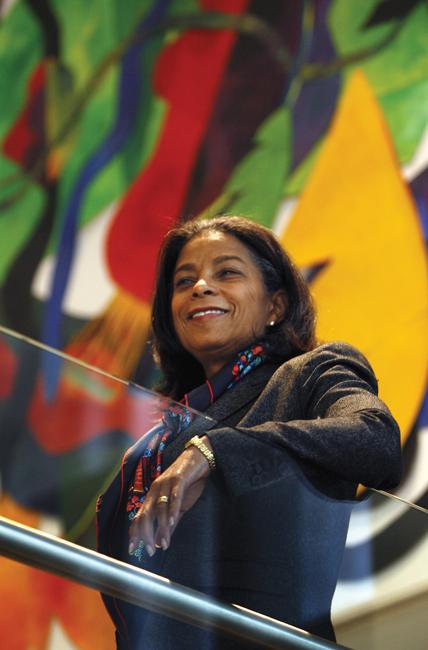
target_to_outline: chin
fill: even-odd
[[[199,360],[198,357],[205,354],[214,354],[216,353],[221,354],[224,349],[228,346],[228,341],[220,341],[206,338],[208,339],[195,342],[197,341],[192,341],[192,345],[184,345],[187,351],[193,356]]]

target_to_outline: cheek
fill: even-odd
[[[189,339],[189,335],[187,323],[184,316],[185,310],[185,306],[182,304],[186,301],[182,299],[180,295],[179,295],[172,298],[171,303],[171,310],[172,322],[174,330],[176,337],[181,345],[187,349],[187,343]]]
[[[254,325],[263,323],[264,324],[269,312],[269,308],[270,302],[265,293],[265,292],[255,288],[249,290],[245,300],[244,307],[247,313],[247,317],[251,320]]]

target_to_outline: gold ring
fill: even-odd
[[[169,497],[165,495],[159,497],[157,502],[160,504],[161,503],[163,503],[167,504],[169,501]]]

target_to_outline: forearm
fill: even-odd
[[[398,483],[401,471],[401,457],[398,427],[393,419],[385,410],[365,409],[348,416],[279,422],[269,422],[249,427],[212,429],[208,434],[215,457],[219,473],[232,493],[239,494],[279,480],[285,472],[290,471],[288,452],[295,460],[302,460],[325,472],[354,483],[362,483],[371,487],[390,487]]]

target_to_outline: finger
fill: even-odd
[[[163,529],[158,528],[156,535],[156,543],[161,547],[161,538],[164,530],[169,534],[169,541],[170,541],[181,518],[196,502],[203,491],[207,479],[202,479],[193,484],[185,487],[182,482],[178,483],[171,491],[171,496],[169,506],[168,529]]]
[[[152,500],[147,497],[142,507],[134,520],[135,524],[135,536],[131,535],[131,541],[136,547],[142,539],[144,543],[145,548],[150,557],[155,553],[154,534],[154,520],[155,514],[152,502]]]
[[[178,480],[171,486],[167,503],[160,503],[158,499],[157,514],[157,519],[158,527],[156,532],[155,541],[156,545],[164,550],[168,548],[170,544],[172,534],[181,516],[180,512],[184,491],[182,481]],[[160,491],[165,491],[165,487],[164,489]]]
[[[184,487],[182,482],[176,481],[171,489],[170,496],[169,519],[168,523],[171,529],[175,529],[179,519],[183,500],[184,492]]]
[[[138,510],[135,516],[130,525],[129,530],[129,535],[130,539],[134,539],[139,541],[141,539],[140,522],[140,510]]]
[[[174,524],[175,525],[170,526],[169,528],[170,540],[172,538],[176,528],[184,513],[180,511],[178,515]]]
[[[151,556],[155,553],[155,512],[154,508],[148,508],[142,510],[141,514],[140,527],[142,539],[145,545],[147,553]]]
[[[171,496],[163,493],[157,498],[156,505],[156,509],[157,529],[155,537],[155,547],[161,548],[165,551],[169,547],[170,541],[170,527],[169,522],[170,518],[169,513]]]
[[[142,540],[142,537],[140,527],[140,518],[138,512],[132,521],[129,530],[129,545],[128,552],[132,555],[139,545]]]

